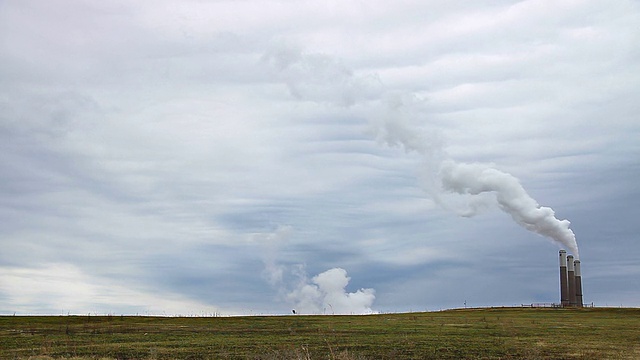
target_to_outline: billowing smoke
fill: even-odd
[[[360,289],[355,292],[347,293],[346,288],[350,280],[345,269],[340,268],[333,268],[313,277],[310,281],[305,275],[301,276],[299,285],[287,294],[287,300],[293,304],[294,308],[298,313],[305,314],[370,314],[374,312],[371,307],[375,299],[375,291],[372,289]]]
[[[527,229],[551,239],[561,247],[569,249],[578,259],[578,249],[574,234],[569,227],[569,221],[556,219],[553,209],[539,205],[525,190],[516,177],[485,164],[475,164],[459,163],[446,156],[441,139],[436,130],[428,130],[429,124],[422,121],[425,117],[421,113],[425,103],[414,94],[390,91],[384,88],[376,75],[357,75],[339,62],[321,54],[305,54],[297,49],[279,48],[267,53],[264,58],[276,71],[276,75],[285,82],[294,96],[303,100],[348,107],[359,107],[371,121],[376,139],[390,146],[400,147],[409,152],[418,152],[425,160],[425,189],[438,204],[450,208],[441,195],[445,193],[463,194],[462,200],[467,202],[464,210],[457,212],[463,216],[474,216],[479,208],[494,204],[513,218],[515,222]]]
[[[408,151],[415,151],[424,156],[428,167],[426,174],[425,190],[430,193],[436,202],[447,207],[440,195],[442,191],[450,192],[468,196],[465,209],[457,212],[463,216],[470,217],[478,214],[478,209],[496,204],[499,208],[511,216],[516,223],[528,230],[551,239],[561,247],[569,249],[578,260],[579,256],[575,235],[569,227],[569,220],[560,220],[556,218],[554,210],[549,207],[540,206],[525,190],[518,179],[512,175],[494,168],[487,164],[476,163],[472,164],[457,162],[445,156],[439,141],[429,142],[416,131],[412,131],[396,118],[390,115],[381,123],[385,126],[379,127],[378,138],[390,146],[399,146]]]
[[[265,268],[262,275],[268,283],[277,290],[279,299],[289,304],[298,314],[373,314],[372,306],[375,300],[375,289],[362,289],[349,293],[346,289],[350,280],[345,269],[339,268],[333,268],[309,279],[303,265],[285,265],[279,261],[280,248],[293,236],[294,230],[292,226],[286,225],[279,225],[274,232],[257,234],[252,235],[253,241],[258,242],[264,247],[263,258]]]
[[[459,163],[450,160],[443,162],[440,172],[442,185],[445,190],[461,194],[468,194],[478,199],[482,193],[494,193],[495,197],[486,199],[496,202],[501,209],[512,217],[516,223],[529,230],[552,239],[562,247],[567,247],[578,259],[578,249],[574,233],[569,227],[570,223],[568,220],[560,220],[556,218],[553,209],[541,206],[527,193],[516,177],[483,164],[473,164]],[[469,207],[463,216],[475,216],[478,202]]]

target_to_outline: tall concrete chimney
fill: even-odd
[[[580,260],[575,260],[574,263],[575,270],[574,275],[575,279],[576,299],[576,306],[578,307],[582,307],[583,305],[583,301],[582,286],[581,279]]]
[[[568,268],[567,275],[568,273],[568,288],[569,302],[569,306],[576,306],[576,293],[575,272],[575,268],[574,257],[571,255],[567,256]]]
[[[566,250],[559,250],[560,261],[560,295],[561,305],[564,307],[569,305],[568,288],[567,260],[566,254]]]

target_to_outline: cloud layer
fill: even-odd
[[[0,4],[0,153],[0,313],[219,313],[226,314],[289,313],[294,305],[300,312],[333,313],[423,310],[468,305],[505,305],[558,301],[557,246],[515,224],[529,224],[528,216],[569,220],[580,247],[585,303],[640,306],[637,248],[640,159],[638,90],[640,86],[640,8],[635,1],[480,1],[464,7],[440,1],[383,3],[180,1],[81,1],[5,1]],[[468,198],[442,192],[441,163],[449,158],[468,171],[485,171],[488,165],[519,180],[514,188],[535,211],[514,219],[486,204],[497,200],[502,209],[513,207],[490,194],[481,194],[470,204],[479,214],[469,219],[456,216],[459,208],[469,209]],[[487,190],[451,177],[450,190],[475,194]],[[566,232],[568,223],[550,221],[552,227]],[[548,235],[547,225],[537,232]]]

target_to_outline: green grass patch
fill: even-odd
[[[640,309],[598,308],[569,309],[535,308],[456,309],[440,312],[354,316],[303,316],[186,318],[118,316],[58,316],[38,317],[0,316],[0,358],[44,360],[59,359],[311,359],[634,359],[640,358]]]

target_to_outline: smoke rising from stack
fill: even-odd
[[[495,193],[495,200],[500,208],[512,217],[514,221],[526,229],[554,240],[559,246],[568,248],[578,258],[578,248],[573,231],[569,227],[569,220],[558,220],[552,208],[541,206],[530,196],[522,186],[517,178],[509,174],[482,164],[473,164],[457,163],[449,159],[443,163],[441,169],[441,178],[444,189],[461,194],[468,194],[474,196],[489,192]],[[475,207],[469,207],[465,216],[475,216]]]
[[[516,223],[528,230],[551,239],[561,248],[567,248],[578,258],[579,254],[575,236],[569,226],[569,221],[556,219],[553,209],[539,205],[525,190],[516,177],[486,164],[470,164],[457,162],[446,156],[441,140],[436,131],[430,133],[415,125],[422,118],[421,113],[424,103],[415,94],[390,91],[382,86],[377,75],[358,76],[342,64],[327,56],[319,54],[305,54],[298,50],[284,47],[269,52],[262,58],[276,70],[276,76],[286,83],[292,95],[303,100],[345,107],[364,106],[372,124],[376,138],[389,146],[402,148],[407,152],[418,152],[424,159],[426,170],[425,190],[439,204],[447,207],[440,195],[444,193],[453,193],[461,195],[467,200],[466,209],[457,212],[463,216],[475,216],[480,206],[494,205],[511,216]]]

